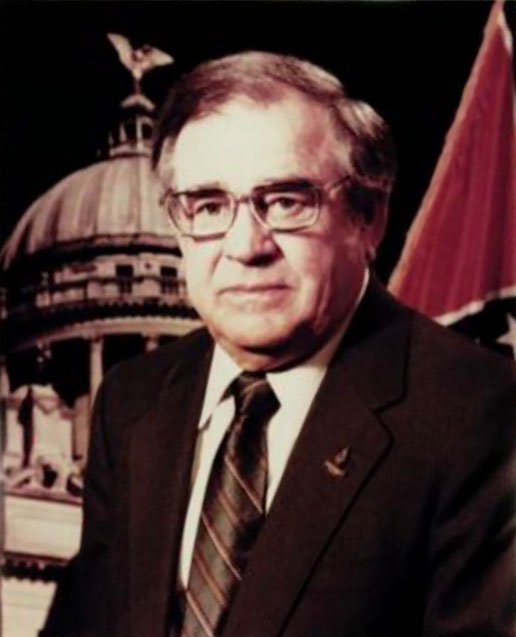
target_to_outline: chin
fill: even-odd
[[[277,317],[280,319],[274,321],[272,317],[256,316],[243,313],[237,315],[233,314],[225,320],[211,325],[207,323],[209,329],[216,339],[220,338],[238,348],[260,351],[264,351],[274,349],[290,341],[294,330],[289,324],[285,322],[284,317]]]

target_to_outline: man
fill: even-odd
[[[153,158],[165,187],[164,203],[178,232],[190,298],[208,327],[146,356],[125,363],[109,375],[98,394],[86,484],[83,540],[74,573],[74,600],[66,619],[56,611],[48,625],[63,634],[105,636],[215,635],[253,637],[349,636],[358,637],[489,637],[513,635],[516,600],[514,557],[514,377],[511,366],[399,305],[368,270],[384,232],[395,161],[386,125],[367,104],[348,98],[337,79],[316,66],[291,57],[251,52],[204,63],[177,83],[165,105],[157,132]]]

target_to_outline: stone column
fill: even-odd
[[[0,454],[3,456],[7,447],[7,403],[10,390],[5,357],[0,355]]]
[[[97,335],[91,339],[90,344],[90,411],[93,406],[96,393],[103,377],[103,364],[102,360],[103,348],[103,339],[102,335]]]
[[[158,348],[159,346],[159,334],[146,334],[148,335],[144,335],[144,341],[145,351],[148,352],[152,351]]]
[[[0,355],[0,443],[1,465],[3,468],[4,457],[7,447],[7,401],[10,390],[5,357]],[[0,554],[4,556],[6,531],[5,526],[5,499],[0,508]],[[4,601],[5,604],[5,596]]]
[[[74,406],[72,445],[72,456],[74,461],[78,464],[81,469],[84,469],[87,457],[87,451],[89,443],[90,423],[90,398],[87,393],[76,398]]]

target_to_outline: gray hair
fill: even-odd
[[[172,148],[178,135],[187,122],[204,117],[237,96],[245,96],[259,103],[269,103],[280,100],[290,90],[295,90],[327,108],[334,123],[337,136],[342,143],[336,157],[344,176],[350,176],[349,186],[345,191],[351,209],[361,215],[366,222],[370,222],[379,206],[387,206],[396,170],[395,149],[387,123],[368,104],[348,96],[344,87],[336,77],[314,64],[296,57],[256,51],[249,51],[204,62],[180,78],[172,88],[161,111],[156,127],[152,153],[153,166],[157,167],[163,152]]]

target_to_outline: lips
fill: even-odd
[[[220,294],[231,293],[254,294],[258,294],[289,289],[287,285],[280,283],[247,283],[245,284],[238,284],[224,287],[220,290]]]

